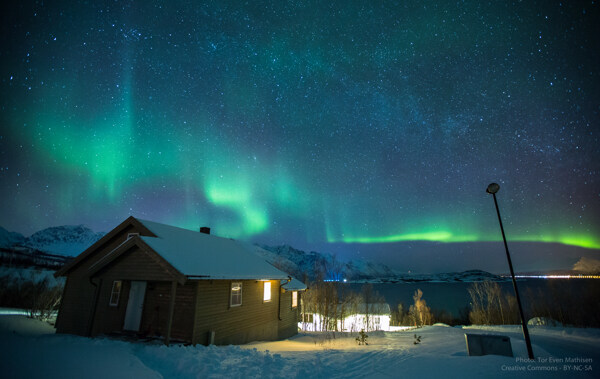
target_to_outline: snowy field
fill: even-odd
[[[355,336],[336,334],[335,338],[324,333],[300,334],[288,340],[275,342],[260,342],[239,346],[176,346],[166,347],[159,344],[125,342],[103,338],[92,339],[66,335],[56,335],[52,326],[12,312],[1,312],[0,319],[0,375],[4,378],[264,378],[394,378],[408,377],[487,378],[529,377],[534,378],[597,378],[600,374],[600,329],[531,327],[534,353],[545,362],[526,362],[526,349],[519,326],[479,327],[455,327],[433,326],[407,331],[369,333],[369,346],[358,346],[354,340]],[[515,358],[498,356],[468,357],[466,350],[464,332],[504,334],[510,337]],[[422,337],[420,344],[414,345],[414,332]]]

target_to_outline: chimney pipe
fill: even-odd
[[[200,233],[209,234],[210,234],[210,227],[200,227]]]

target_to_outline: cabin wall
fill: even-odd
[[[171,282],[149,282],[148,287],[140,331],[149,337],[162,337],[166,336],[170,302]],[[193,334],[195,304],[196,292],[196,283],[189,281],[184,285],[177,285],[176,292],[176,296],[171,331],[171,341],[179,341],[192,342]]]
[[[298,292],[297,306],[292,309],[292,291],[281,292],[280,311],[280,317],[281,319],[279,323],[278,334],[278,339],[283,339],[288,338],[298,333],[298,323],[300,320],[300,300],[301,292]]]
[[[63,292],[60,309],[57,319],[56,326],[57,333],[66,333],[88,336],[90,332],[90,322],[95,296],[96,287],[91,284],[88,273],[89,269],[94,263],[114,249],[126,240],[128,233],[143,233],[130,224],[120,233],[107,240],[85,259],[69,272]]]
[[[163,266],[156,262],[150,254],[135,246],[113,262],[108,267],[97,274],[94,280],[101,281],[101,289],[93,322],[93,335],[122,332],[129,298],[129,292],[132,281],[146,281],[146,289],[140,326],[138,335],[162,337],[166,336],[171,293],[172,277]],[[185,285],[177,285],[176,296],[171,332],[171,339],[190,342],[192,339],[195,293],[196,288],[195,284],[191,282]],[[117,307],[109,305],[113,282],[118,280],[122,281],[123,285]]]
[[[268,303],[263,301],[263,281],[251,280],[197,280],[196,306],[193,342],[199,344],[208,344],[212,330],[214,334],[214,344],[218,345],[235,344],[242,344],[259,340],[278,340],[278,305],[280,293],[280,284],[278,280],[271,280],[271,299]],[[242,282],[242,305],[230,307],[231,282]]]

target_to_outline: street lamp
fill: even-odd
[[[496,193],[499,191],[500,187],[497,183],[492,183],[487,186],[486,193],[492,194],[499,222],[504,244],[509,267],[512,279],[514,289],[521,319],[524,338],[526,343],[529,359],[533,360],[534,358],[533,352],[527,326],[527,323],[523,311],[517,286],[511,259],[507,244],[502,222],[496,197]]]

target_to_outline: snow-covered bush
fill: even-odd
[[[356,341],[358,342],[358,345],[368,345],[368,344],[367,340],[368,336],[365,332],[363,328],[359,333],[359,336],[356,337]]]
[[[12,268],[0,267],[0,306],[15,308],[21,308],[27,310],[31,317],[43,320],[49,320],[54,316],[58,308],[62,294],[64,283],[64,279],[55,279],[53,276],[53,271],[25,268]]]
[[[416,344],[420,344],[422,336],[421,338],[421,336],[417,336],[417,334],[414,334],[414,340],[413,344],[418,345]]]
[[[532,317],[527,323],[527,325],[532,326],[549,326],[553,327],[560,326],[558,322],[549,318],[541,317]]]

